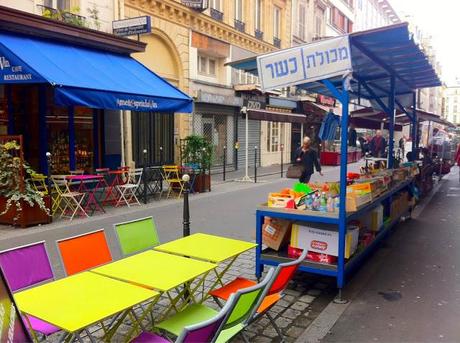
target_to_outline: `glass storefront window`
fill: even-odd
[[[0,85],[0,135],[7,135],[8,117],[7,99],[6,96],[5,87],[4,85]]]

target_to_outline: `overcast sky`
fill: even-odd
[[[404,18],[404,14],[412,16],[415,22],[422,30],[426,34],[433,36],[433,45],[436,50],[437,61],[440,61],[442,68],[442,75],[443,81],[449,84],[455,81],[455,77],[460,77],[460,0],[389,0],[403,21],[408,21]]]

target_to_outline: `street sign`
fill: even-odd
[[[202,11],[206,10],[208,7],[208,1],[206,0],[183,0],[181,1],[184,6],[191,8],[195,10]]]
[[[151,33],[151,16],[142,16],[138,17],[114,21],[112,23],[113,34],[120,36],[128,36],[137,35],[145,33]]]
[[[352,70],[350,49],[349,44],[349,37],[345,35],[308,44],[263,55],[257,57],[258,74],[260,77],[262,90],[267,90],[284,87],[292,86],[345,74]]]

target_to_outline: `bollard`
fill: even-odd
[[[281,178],[283,178],[283,157],[284,145],[282,144],[280,145],[281,157]]]
[[[256,145],[254,148],[255,155],[254,153],[254,183],[257,183],[257,149],[258,149]]]
[[[182,180],[184,181],[184,185],[183,198],[184,199],[183,206],[183,237],[189,236],[190,234],[190,223],[189,202],[189,183],[190,177],[187,173],[182,176]]]
[[[52,220],[53,199],[52,195],[51,170],[51,153],[46,151],[47,174],[47,191],[50,201],[50,220]]]
[[[223,181],[226,181],[226,162],[227,148],[228,147],[224,146],[223,151],[224,151],[223,158]]]
[[[147,204],[147,149],[144,149],[143,152],[143,159],[144,163],[142,176],[143,178],[143,196],[144,204]]]

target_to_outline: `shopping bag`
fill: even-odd
[[[287,178],[299,179],[304,171],[304,166],[303,166],[299,164],[294,164],[296,165],[291,165],[288,169],[286,175]]]

